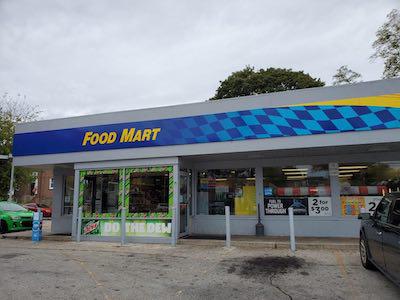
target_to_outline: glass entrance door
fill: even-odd
[[[179,207],[180,214],[179,221],[179,237],[185,236],[189,234],[189,229],[188,225],[189,221],[189,205],[191,197],[190,175],[189,173],[185,171],[181,171],[180,174],[180,184]]]

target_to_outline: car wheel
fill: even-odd
[[[361,262],[364,268],[369,269],[375,269],[374,265],[372,263],[369,258],[369,253],[368,244],[363,234],[360,236],[359,247]]]
[[[0,234],[4,234],[8,232],[8,230],[7,223],[3,220],[1,220],[0,223]]]

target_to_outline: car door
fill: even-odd
[[[369,249],[371,256],[372,260],[381,268],[385,270],[385,264],[382,245],[383,239],[383,227],[388,223],[388,219],[391,201],[385,197],[381,201],[377,207],[372,219],[370,226],[366,232],[367,236]]]
[[[389,219],[389,223],[383,227],[383,253],[386,266],[386,270],[389,275],[400,285],[400,198],[396,198]]]

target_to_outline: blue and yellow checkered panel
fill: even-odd
[[[295,136],[372,130],[396,128],[400,128],[400,108],[352,106],[298,106],[292,107],[268,108],[206,115],[173,119],[163,125],[165,129],[164,133],[168,134],[167,139],[175,144],[185,144],[211,142],[232,141],[252,139]]]

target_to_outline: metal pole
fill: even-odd
[[[289,218],[290,236],[290,248],[292,252],[295,252],[296,248],[295,243],[294,223],[293,212],[293,207],[289,207],[288,211],[289,213]]]
[[[82,219],[82,207],[79,207],[78,210],[78,221],[77,232],[76,241],[79,243],[81,240],[81,235]]]
[[[173,205],[172,218],[171,223],[172,231],[171,235],[172,239],[171,240],[171,244],[172,246],[176,246],[177,241],[176,234],[176,207],[177,206]]]
[[[121,209],[121,245],[122,247],[125,243],[126,235],[126,209],[127,208],[123,207]]]
[[[8,201],[12,201],[14,193],[14,187],[13,189],[14,179],[14,165],[13,160],[11,160],[11,173],[10,177],[9,194]],[[12,157],[11,155],[8,157],[12,159]]]
[[[229,206],[225,206],[225,210],[226,228],[226,247],[229,248],[231,247],[231,240],[230,223],[230,208]]]

